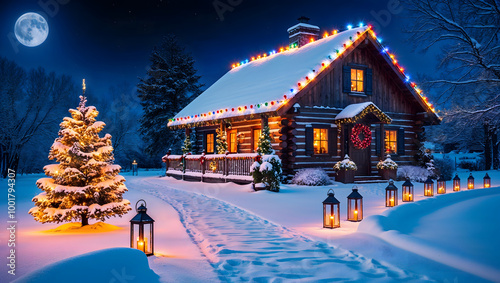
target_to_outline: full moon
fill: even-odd
[[[22,15],[23,16],[19,17],[15,24],[14,30],[17,40],[22,44],[28,47],[35,47],[43,43],[46,39],[48,35],[49,29],[47,21],[39,14],[30,12]]]

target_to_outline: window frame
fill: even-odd
[[[314,125],[313,123],[312,128],[312,140],[313,146],[312,144],[313,150],[312,156],[326,156],[330,155],[330,142],[329,138],[330,132],[329,134],[330,128],[330,127],[326,125]],[[319,139],[320,145],[319,145],[321,149],[321,142],[327,141],[326,142],[326,152],[324,153],[316,153],[315,151],[315,147],[314,145],[316,140],[315,139],[314,131],[315,129],[319,129],[320,131],[320,141]],[[326,140],[321,139],[321,130],[325,130],[325,132]]]
[[[390,154],[391,155],[398,155],[398,130],[396,129],[388,128],[390,129],[385,128],[387,129],[384,129],[383,137],[384,141],[384,155]],[[394,152],[387,152],[387,142],[392,143],[394,143],[395,147],[395,148]],[[395,141],[394,139],[393,141],[391,140],[387,141],[388,133],[389,132],[394,132]]]
[[[227,131],[228,150],[229,153],[237,153],[238,151],[238,139],[237,134],[238,134],[236,129],[232,130]],[[231,139],[231,135],[234,134],[235,138],[234,145],[233,142]],[[232,147],[235,146],[235,150],[233,151],[232,152]]]
[[[216,136],[215,132],[209,132],[205,133],[205,149],[206,154],[215,154],[215,149],[216,151],[215,144]],[[214,136],[213,137],[212,139],[213,139],[211,143],[210,143],[209,142],[208,137],[210,135]],[[209,145],[210,144],[212,145],[212,151],[210,152],[208,151]]]
[[[351,66],[350,69],[350,78],[351,86],[350,93],[355,94],[365,94],[366,92],[366,69],[365,67]],[[354,69],[356,72],[356,77],[354,81],[356,82],[356,88],[357,90],[358,83],[361,82],[362,82],[363,86],[363,91],[356,91],[358,90],[353,91],[352,88],[352,81],[353,83],[352,72]],[[358,71],[362,71],[362,81],[357,80],[357,75]]]
[[[257,152],[258,140],[259,139],[255,140],[255,133],[256,131],[260,131],[259,138],[262,132],[262,128],[260,127],[252,127],[252,136],[251,140],[252,152]]]

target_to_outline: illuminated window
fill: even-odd
[[[207,134],[206,137],[206,153],[214,153],[214,134]]]
[[[393,130],[389,130],[385,131],[385,152],[389,154],[395,154],[397,151],[397,131]]]
[[[232,153],[236,153],[237,151],[237,132],[235,131],[231,131],[229,134],[229,152]]]
[[[261,129],[254,129],[253,132],[253,139],[254,151],[256,151],[258,147],[258,144],[261,133]]]
[[[351,91],[354,92],[364,92],[364,72],[363,70],[355,69],[351,69]]]
[[[315,128],[313,129],[314,141],[314,153],[317,154],[327,154],[328,152],[328,130],[326,129]]]

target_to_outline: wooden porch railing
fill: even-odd
[[[168,154],[164,156],[162,160],[166,163],[166,173],[176,175],[186,175],[200,177],[203,182],[203,177],[217,178],[218,177],[225,180],[234,177],[239,180],[243,180],[247,178],[236,178],[239,176],[250,177],[250,168],[258,155],[256,152],[251,154],[213,154],[207,155],[203,154],[199,155],[174,155]]]

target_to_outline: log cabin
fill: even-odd
[[[288,29],[289,39],[288,47],[255,56],[240,62],[170,120],[168,126],[172,129],[184,128],[193,140],[195,154],[205,152],[208,158],[215,153],[216,129],[220,127],[227,135],[229,156],[252,159],[262,127],[269,125],[273,147],[282,160],[285,179],[290,179],[299,168],[321,167],[334,177],[333,165],[347,154],[357,164],[356,181],[376,180],[378,175],[376,164],[388,154],[400,165],[411,165],[420,146],[419,134],[423,132],[423,126],[440,123],[440,117],[418,87],[409,78],[392,53],[379,42],[375,33],[370,26],[349,27],[345,30],[328,32],[320,38],[320,28],[308,23],[306,18],[300,18],[299,23]],[[227,168],[219,172],[220,180],[235,180],[228,177],[233,169]],[[205,173],[202,162],[195,162],[202,167],[190,170],[198,174]],[[243,168],[239,180],[249,171]],[[240,165],[249,166],[251,160]],[[171,160],[180,159],[172,155]]]

